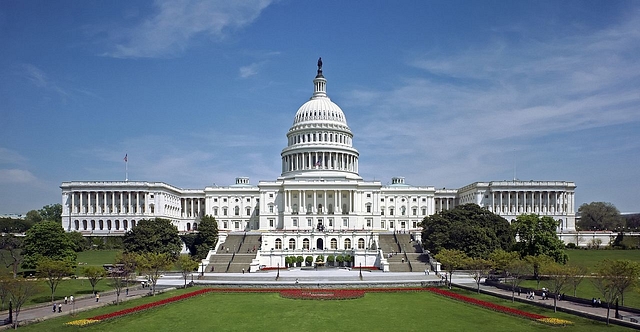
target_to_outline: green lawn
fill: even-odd
[[[62,325],[74,319],[85,318],[176,295],[185,291],[180,290],[152,298],[148,297],[117,307],[111,306],[80,314],[76,317],[63,317],[20,328],[24,331],[118,331],[179,331],[184,330],[203,331],[207,330],[220,331],[366,331],[423,331],[427,330],[456,331],[546,331],[552,327],[529,320],[498,313],[479,307],[425,292],[415,293],[368,293],[361,299],[338,301],[293,300],[281,298],[278,294],[211,293],[161,307],[81,328]],[[600,323],[523,304],[517,303],[513,307],[528,311],[572,321],[575,325],[563,328],[562,331],[625,331],[629,329],[612,326],[608,327]],[[483,297],[483,299],[511,306],[511,302],[491,297]]]
[[[83,275],[82,270],[83,272],[84,267],[91,266],[97,266],[101,267],[105,264],[112,264],[115,260],[116,255],[122,252],[122,250],[90,250],[77,253],[77,264],[76,274],[79,276]]]
[[[569,257],[569,264],[584,266],[591,272],[595,271],[595,269],[598,263],[606,259],[612,260],[621,259],[626,259],[640,262],[640,250],[607,250],[603,249],[599,250],[589,250],[573,249],[571,250],[565,250]]]

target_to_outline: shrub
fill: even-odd
[[[311,266],[311,265],[313,262],[313,257],[311,256],[307,256],[305,259],[306,266]]]
[[[576,244],[574,243],[568,243],[566,246],[567,249],[574,249],[576,248]]]

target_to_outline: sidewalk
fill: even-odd
[[[92,295],[83,295],[74,299],[74,303],[64,304],[64,300],[56,301],[56,303],[62,306],[62,313],[53,313],[53,306],[50,302],[45,304],[41,304],[22,308],[19,315],[18,319],[21,325],[40,321],[61,316],[88,310],[99,307],[115,303],[116,299],[116,294],[114,290],[108,292],[100,293],[99,301]],[[121,290],[120,302],[141,297],[151,292],[149,288],[142,288],[139,286],[129,288],[128,297],[126,294],[126,289]],[[0,312],[0,318],[5,320],[9,315],[8,310]],[[8,328],[12,325],[5,325],[0,328]],[[15,322],[15,310],[12,316]]]
[[[574,302],[566,301],[557,301],[557,310],[601,321],[606,321],[607,311],[607,307],[595,307]],[[639,320],[640,318],[638,314],[619,310],[619,314],[623,319],[615,319],[615,308],[611,307],[609,318],[612,324],[620,325],[640,330],[640,323],[631,322],[629,318]],[[533,305],[542,306],[547,308],[553,310],[554,306],[554,302],[553,298],[543,299],[539,296],[535,296],[535,300],[526,299],[526,294],[522,292],[519,297],[516,291],[515,296],[515,300],[519,302],[529,303]],[[512,299],[512,292],[508,290],[504,290],[494,287],[481,284],[479,290],[483,293],[508,299]],[[478,286],[474,283],[456,283],[454,278],[454,285],[459,286],[462,288],[476,290]]]

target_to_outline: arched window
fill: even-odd
[[[351,239],[348,238],[344,240],[344,249],[351,249]]]
[[[107,229],[110,230],[111,230],[112,226],[111,220],[107,220]]]
[[[322,206],[322,204],[318,204],[318,213],[321,214],[323,213]]]
[[[74,221],[75,230],[79,230],[79,221],[77,220]]]
[[[401,209],[401,215],[404,215],[402,216],[406,215],[406,207],[402,206]]]
[[[240,209],[237,205],[234,210],[234,214],[235,216],[239,216],[240,214]]]
[[[293,214],[298,214],[298,206],[297,204],[293,204]]]
[[[365,240],[363,238],[359,238],[358,241],[358,249],[364,249],[365,247]]]
[[[132,228],[136,226],[136,221],[134,220],[131,221],[131,226]]]
[[[328,212],[329,214],[333,214],[334,213],[333,209],[333,205],[332,204],[328,204]]]
[[[197,228],[198,224],[194,222],[193,225],[193,230],[196,231],[197,231],[198,227]]]
[[[308,250],[309,250],[309,240],[310,239],[306,238],[304,239],[303,240],[303,249]]]
[[[120,229],[120,222],[119,220],[115,220],[115,229],[118,230]]]
[[[104,224],[103,220],[99,220],[99,229],[102,230],[104,229]]]
[[[282,240],[279,238],[278,237],[275,241],[275,249],[280,250],[282,249]]]
[[[337,249],[337,240],[334,238],[333,237],[330,241],[330,245],[331,249]]]
[[[87,230],[87,221],[85,220],[82,221],[83,226],[83,230]]]
[[[289,249],[291,250],[295,250],[296,246],[296,242],[293,238],[289,240]]]
[[[218,214],[218,209],[219,208],[215,207],[214,206],[213,211],[214,216],[217,216]]]
[[[191,224],[189,223],[187,223],[186,226],[187,231],[190,231],[191,229]]]

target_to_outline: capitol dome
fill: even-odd
[[[358,152],[352,145],[353,134],[347,124],[346,118],[341,108],[330,100],[326,93],[326,81],[322,72],[322,62],[319,58],[317,74],[313,81],[314,85],[314,91],[310,99],[301,106],[296,113],[292,126],[287,133],[288,145],[282,152],[282,176],[286,177],[307,176],[330,177],[340,176],[341,177],[358,178]]]

